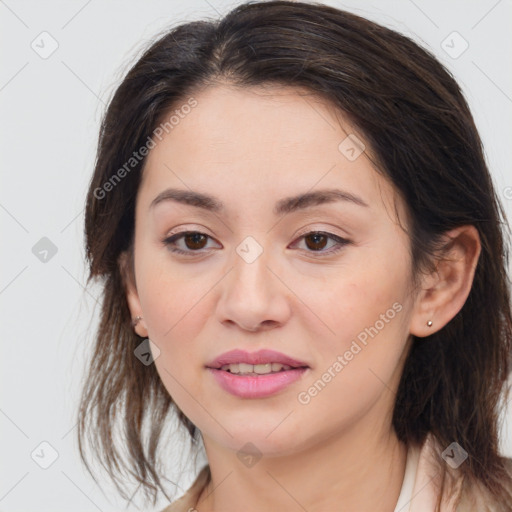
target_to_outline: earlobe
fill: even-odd
[[[147,337],[148,333],[146,325],[143,318],[142,310],[137,290],[133,273],[133,267],[129,251],[125,251],[119,255],[118,262],[119,270],[122,278],[126,296],[127,303],[130,311],[132,320],[131,325],[137,334],[142,337]]]
[[[457,315],[464,305],[470,293],[481,250],[480,236],[477,229],[473,226],[463,226],[445,233],[445,244],[441,252],[437,255],[436,270],[423,278],[422,288],[417,296],[410,327],[410,333],[418,337],[425,337],[440,330]]]

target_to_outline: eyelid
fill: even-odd
[[[338,227],[329,225],[324,223],[322,226],[314,225],[310,225],[305,228],[300,230],[294,237],[299,237],[311,233],[315,233],[319,232],[331,236],[342,238],[347,240],[352,237],[346,231],[344,234],[340,234],[330,231],[333,229],[341,230]],[[328,226],[327,228],[324,226]]]
[[[321,232],[327,235],[342,238],[347,240],[351,238],[351,235],[345,232],[345,234],[340,234],[332,233],[329,229],[341,229],[333,226],[326,229],[321,227],[313,226],[310,225],[304,228],[295,234],[294,237],[295,238],[309,234],[313,232]],[[203,234],[208,236],[214,240],[214,236],[208,233],[208,229],[203,226],[193,224],[187,225],[186,224],[179,227],[185,229],[177,231],[171,230],[165,235],[164,239],[170,238],[172,236],[176,234],[185,234],[190,232]],[[325,223],[322,225],[325,227]]]

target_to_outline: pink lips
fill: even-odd
[[[219,368],[225,364],[240,363],[254,364],[279,363],[297,368],[300,367],[308,367],[306,363],[293,359],[279,352],[271,350],[262,350],[252,353],[236,349],[222,354],[206,366],[210,368]]]
[[[206,366],[218,383],[225,391],[242,398],[263,398],[274,394],[301,378],[309,367],[306,363],[296,360],[274,350],[262,350],[252,353],[241,350],[232,350],[221,355]],[[234,374],[220,369],[223,365],[236,363],[258,364],[275,363],[291,366],[291,370],[283,370],[276,373],[255,376]]]

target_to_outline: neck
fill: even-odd
[[[340,512],[354,512],[364,510],[378,510],[384,512],[393,512],[397,503],[404,477],[407,454],[406,446],[399,441],[391,428],[375,433],[375,422],[366,422],[365,428],[358,424],[348,431],[336,434],[299,452],[280,457],[262,457],[254,466],[247,468],[240,464],[236,453],[217,444],[209,438],[204,438],[212,479],[199,497],[196,508],[197,512],[233,512],[241,510],[248,512],[259,512],[269,510],[280,510],[284,512],[319,512],[327,510],[336,510]]]

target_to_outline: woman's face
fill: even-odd
[[[397,212],[403,225],[408,225],[404,206],[389,183],[373,167],[365,150],[348,137],[354,130],[324,103],[289,88],[237,89],[216,85],[195,96],[198,105],[186,111],[148,154],[136,205],[135,252],[136,296],[129,299],[132,312],[139,308],[150,339],[160,351],[154,362],[164,385],[181,410],[199,428],[205,440],[236,450],[250,442],[263,454],[276,455],[295,452],[354,428],[363,437],[370,431],[390,428],[391,414],[414,313],[409,239],[397,222]],[[246,360],[238,353],[229,369],[212,369],[218,356],[234,350],[245,352]],[[260,361],[249,357],[262,349],[280,352]],[[270,363],[283,363],[285,356],[306,367],[291,369]],[[262,363],[257,367],[235,365],[237,359]],[[170,188],[181,193],[182,200],[171,199]],[[296,202],[289,198],[310,194],[316,195]],[[201,203],[193,194],[211,197]],[[270,370],[281,370],[276,374],[262,375]]]

